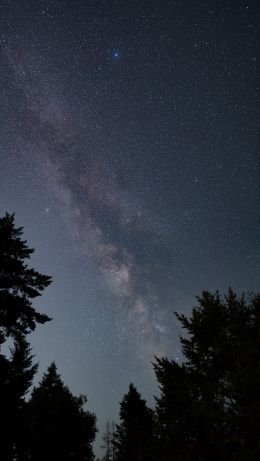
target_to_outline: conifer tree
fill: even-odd
[[[1,433],[1,454],[4,460],[8,461],[18,457],[17,453],[19,442],[22,438],[25,426],[24,415],[24,397],[31,384],[33,376],[36,370],[36,366],[32,364],[32,359],[29,346],[26,340],[26,335],[35,329],[37,323],[44,323],[50,319],[47,315],[37,312],[33,306],[32,302],[51,282],[51,278],[41,274],[27,265],[27,261],[35,250],[29,248],[26,241],[22,240],[23,228],[15,228],[14,215],[6,214],[0,221],[0,409],[2,422]],[[14,346],[10,359],[3,351],[3,347],[8,338],[12,340]],[[19,459],[21,459],[21,443]]]
[[[116,461],[150,461],[154,459],[154,424],[153,411],[147,407],[145,400],[141,398],[141,396],[131,382],[128,393],[124,396],[120,406],[120,423],[117,427],[114,444],[116,449]]]
[[[33,364],[33,357],[30,346],[22,335],[20,338],[15,340],[14,348],[11,351],[11,355],[9,371],[9,380],[8,384],[12,409],[9,413],[12,415],[11,427],[13,436],[13,451],[15,459],[18,461],[28,460],[28,451],[30,442],[28,437],[30,424],[25,398],[32,384],[33,378],[38,368],[38,364]]]
[[[49,367],[38,387],[34,388],[29,404],[29,411],[32,427],[30,436],[31,440],[30,459],[33,461],[58,460],[93,461],[92,443],[95,437],[96,429],[96,419],[94,415],[83,408],[87,401],[85,396],[76,397],[71,392],[63,383],[57,371],[54,361]]]
[[[113,420],[111,424],[108,420],[106,425],[106,429],[103,435],[103,445],[100,447],[105,450],[105,453],[102,459],[102,461],[116,461],[115,444],[115,424]]]
[[[101,446],[105,451],[104,458],[103,456],[102,461],[112,461],[112,434],[109,421],[108,423],[107,421],[106,428],[106,429],[102,438],[103,438],[103,445]]]
[[[188,334],[181,339],[184,362],[179,364],[166,358],[156,360],[154,366],[160,389],[160,396],[157,400],[157,413],[160,430],[160,454],[165,461],[176,459],[182,461],[198,459],[202,461],[213,460],[256,460],[260,458],[260,295],[252,296],[247,302],[244,296],[238,297],[230,290],[223,301],[218,294],[203,293],[189,318],[181,314],[175,314]]]
[[[41,292],[52,282],[49,276],[43,275],[28,266],[26,262],[31,256],[34,251],[27,246],[27,242],[21,239],[23,228],[15,228],[14,221],[14,215],[6,214],[0,221],[0,327],[1,341],[5,340],[7,336],[18,337],[22,334],[27,334],[34,330],[37,323],[44,323],[50,319],[47,315],[37,312],[33,306],[31,300],[41,295]]]

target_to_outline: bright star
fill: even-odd
[[[113,60],[115,61],[119,61],[121,57],[121,52],[118,50],[114,50],[112,53]]]

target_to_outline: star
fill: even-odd
[[[121,58],[121,52],[118,50],[114,50],[112,53],[112,57],[114,61],[118,62]]]
[[[40,373],[45,372],[45,364],[56,361],[73,392],[89,393],[93,411],[97,413],[100,432],[107,419],[118,419],[117,404],[129,385],[128,378],[137,375],[146,399],[156,393],[150,365],[155,353],[183,360],[176,347],[179,330],[171,311],[189,312],[196,294],[208,289],[224,291],[229,284],[239,291],[253,291],[259,284],[257,250],[259,161],[257,155],[257,46],[254,6],[236,9],[237,28],[233,28],[233,9],[230,1],[222,12],[207,2],[186,2],[180,10],[177,2],[163,2],[158,9],[155,2],[133,2],[136,8],[132,8],[129,2],[72,2],[63,2],[62,11],[59,2],[26,0],[22,11],[17,2],[2,2],[0,48],[2,61],[1,90],[0,159],[0,218],[7,211],[16,213],[17,226],[23,225],[30,245],[35,249],[35,268],[53,276],[53,285],[43,297],[43,309],[54,320],[33,337],[33,346],[41,350]],[[108,398],[114,387],[117,391],[113,400]]]

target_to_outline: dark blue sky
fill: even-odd
[[[257,124],[259,120],[259,77],[257,39],[259,16],[256,1],[190,1],[55,0],[2,1],[0,5],[1,62],[0,181],[0,212],[15,212],[17,225],[23,225],[30,245],[37,249],[32,262],[38,270],[53,276],[54,281],[39,303],[41,309],[54,318],[51,323],[38,329],[31,339],[42,372],[55,359],[64,380],[74,392],[88,393],[90,409],[97,413],[101,430],[106,420],[118,417],[118,404],[132,380],[152,406],[156,385],[150,362],[155,354],[178,358],[178,336],[180,332],[172,311],[189,312],[202,289],[226,291],[228,286],[239,292],[259,289],[259,147],[257,137]]]

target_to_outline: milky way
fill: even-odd
[[[259,167],[257,151],[257,112],[258,90],[256,5],[252,2],[232,1],[218,7],[215,2],[176,2],[40,1],[1,1],[1,132],[0,211],[16,212],[17,224],[24,226],[26,238],[37,249],[33,261],[37,269],[54,276],[53,283],[40,302],[40,307],[53,317],[53,321],[33,334],[32,341],[41,371],[54,359],[63,377],[75,392],[88,393],[90,408],[98,414],[100,428],[106,419],[117,418],[118,404],[130,381],[135,382],[152,406],[156,389],[151,363],[154,355],[168,355],[179,359],[178,338],[180,331],[173,314],[176,310],[188,312],[202,289],[225,291],[229,285],[238,291],[259,289],[259,255],[256,238],[259,228],[258,197]]]

